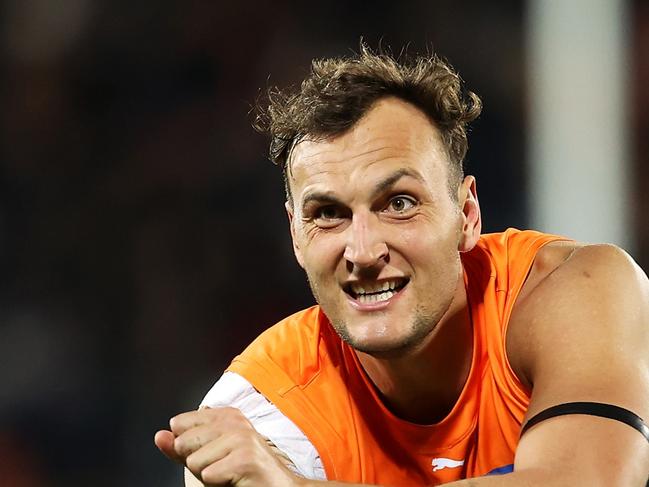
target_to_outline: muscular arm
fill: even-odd
[[[612,246],[586,246],[575,250],[568,259],[545,276],[517,305],[512,319],[508,345],[513,366],[534,389],[526,419],[552,406],[568,402],[591,401],[617,405],[634,412],[645,420],[649,419],[649,282],[644,274],[624,252]],[[465,480],[448,485],[467,486],[522,486],[607,485],[645,487],[649,473],[649,444],[639,432],[619,421],[587,415],[565,415],[546,420],[529,429],[521,439],[516,453],[514,474]]]
[[[612,246],[584,246],[575,251],[568,260],[551,273],[518,305],[511,324],[516,332],[510,336],[512,348],[520,350],[517,361],[523,374],[534,387],[527,419],[555,404],[577,401],[591,401],[613,404],[633,411],[645,420],[649,419],[649,283],[646,276],[624,252]],[[591,485],[645,485],[649,471],[649,445],[639,432],[615,420],[582,415],[570,415],[549,419],[530,429],[521,439],[516,456],[515,469],[543,469],[544,459],[549,459],[550,468],[560,470],[566,475],[574,475],[581,484],[591,477]]]

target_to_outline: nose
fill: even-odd
[[[380,228],[380,223],[372,213],[353,214],[351,224],[348,228],[348,235],[346,247],[343,256],[347,262],[351,264],[355,267],[364,268],[368,268],[376,265],[388,258],[388,247],[382,235]]]

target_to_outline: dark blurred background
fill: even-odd
[[[249,110],[265,86],[293,84],[305,74],[312,57],[350,54],[362,35],[369,45],[424,52],[431,46],[458,69],[470,88],[483,98],[485,110],[470,134],[469,172],[477,175],[486,231],[528,226],[525,160],[526,116],[524,1],[444,1],[377,2],[186,1],[6,0],[1,4],[0,111],[0,482],[2,486],[181,486],[181,469],[165,460],[152,443],[153,434],[178,412],[194,408],[234,355],[264,328],[313,301],[292,254],[284,211],[280,170],[266,160],[266,140],[251,129]],[[649,6],[647,1],[630,2],[631,87],[633,151],[633,212],[637,244],[634,256],[645,269],[649,269],[649,204],[641,192],[649,178]]]

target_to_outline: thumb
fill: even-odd
[[[178,455],[175,450],[174,445],[175,435],[171,431],[165,430],[160,430],[155,434],[154,439],[154,443],[158,448],[165,456],[171,460],[179,463],[184,465],[184,458]]]

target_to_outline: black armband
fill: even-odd
[[[649,428],[639,416],[628,410],[618,406],[608,404],[593,402],[572,402],[551,407],[542,411],[534,416],[525,423],[521,431],[521,436],[531,427],[544,420],[557,416],[573,414],[580,414],[596,416],[615,420],[627,424],[641,433],[649,443]]]

